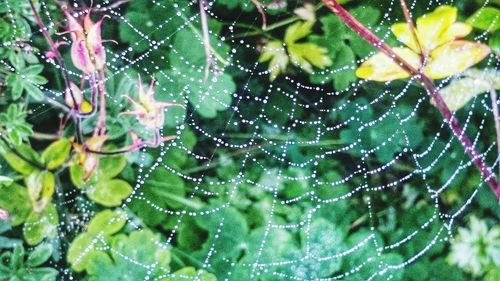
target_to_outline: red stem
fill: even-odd
[[[334,0],[323,0],[324,3],[348,26],[365,40],[391,58],[406,71],[416,78],[420,80],[430,96],[434,99],[437,107],[450,127],[481,174],[489,185],[496,196],[500,199],[500,186],[497,181],[490,168],[485,163],[480,155],[475,149],[472,143],[463,130],[455,117],[442,98],[432,79],[431,79],[422,72],[418,71],[403,59],[396,54],[391,48],[355,18],[339,4]]]
[[[105,77],[104,70],[99,70],[98,73],[99,76],[97,82],[100,101],[98,118],[95,133],[98,135],[104,135],[106,132],[106,96],[105,81]]]
[[[47,31],[47,29],[42,20],[33,2],[33,0],[29,0],[30,6],[34,14],[36,22],[40,29],[51,50],[55,56],[56,61],[60,68],[63,78],[65,86],[65,91],[69,90],[72,99],[74,104],[76,104],[76,100],[72,91],[71,91],[69,75],[66,71],[66,67],[61,55],[54,42],[51,37]],[[82,144],[80,122],[76,119],[80,118],[74,115],[76,114],[70,113],[72,116],[75,123],[75,127],[77,132],[76,134],[77,142]]]

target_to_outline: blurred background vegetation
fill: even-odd
[[[125,96],[137,97],[138,79],[146,84],[154,78],[157,101],[181,103],[182,107],[167,108],[161,134],[177,136],[159,147],[115,155],[99,155],[100,164],[87,181],[82,179],[74,136],[75,124],[70,121],[63,127],[63,112],[47,99],[64,101],[63,73],[47,55],[49,48],[40,31],[28,0],[0,0],[0,265],[0,280],[312,280],[334,277],[344,280],[500,280],[500,237],[498,200],[485,183],[417,81],[401,80],[382,83],[359,80],[354,72],[362,61],[377,51],[344,25],[321,1],[281,0],[252,1],[242,0],[201,1],[209,7],[206,12],[212,60],[208,62],[198,1],[170,0],[93,1],[92,19],[96,21],[104,15],[102,39],[117,41],[104,44],[106,55],[107,140],[104,149],[108,151],[131,144],[130,130],[134,130],[142,139],[150,138],[152,133],[135,119],[120,114],[131,107]],[[456,115],[489,164],[497,164],[496,135],[489,92],[498,88],[499,1],[458,0],[454,1],[408,1],[415,19],[445,4],[458,8],[458,20],[474,27],[467,39],[490,45],[491,55],[466,73],[435,82],[448,91],[447,102],[458,103]],[[400,45],[390,31],[392,24],[405,21],[398,1],[338,1],[391,46]],[[91,1],[60,1],[46,0],[33,2],[52,38],[69,43],[63,8],[83,16]],[[71,80],[82,89],[84,98],[91,100],[87,77],[72,65],[69,46],[61,45],[60,50]],[[95,116],[82,120],[82,135],[91,135],[97,122]],[[265,7],[265,27],[258,7]],[[480,87],[477,81],[490,81]]]

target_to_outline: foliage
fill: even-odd
[[[494,272],[496,268],[500,265],[500,227],[496,226],[490,229],[488,227],[485,221],[472,216],[469,223],[469,228],[459,228],[457,237],[452,241],[451,252],[448,258],[449,262],[455,264],[474,275],[482,275],[485,271],[490,271]],[[488,273],[488,275],[497,274],[495,273]]]
[[[52,41],[46,41],[28,1],[1,0],[0,12],[0,280],[150,280],[177,281],[329,279],[356,280],[499,280],[499,202],[484,184],[458,141],[453,138],[432,100],[406,71],[365,41],[319,1],[267,0],[263,1],[229,0],[208,1],[206,27],[200,15],[200,1],[94,1],[90,12],[90,1],[32,1]],[[500,88],[495,59],[500,47],[498,0],[485,5],[474,0],[455,0],[452,7],[417,0],[410,9],[417,25],[413,35],[396,1],[350,1],[337,1],[391,47],[399,55],[432,78],[447,105],[464,125],[487,164],[496,162],[495,132],[489,95]],[[456,227],[469,219],[468,228]]]
[[[0,278],[11,281],[18,280],[33,280],[48,281],[55,280],[58,275],[58,271],[50,267],[39,267],[47,262],[52,254],[53,250],[52,246],[49,244],[40,244],[26,255],[25,249],[20,245],[15,247],[12,252],[5,252],[0,255]]]

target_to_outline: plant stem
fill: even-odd
[[[403,69],[421,82],[430,96],[435,100],[436,106],[439,110],[455,135],[462,145],[487,183],[488,183],[499,200],[500,198],[500,186],[490,168],[486,165],[481,156],[475,149],[472,143],[463,130],[455,117],[442,98],[441,94],[434,84],[433,80],[422,72],[413,68],[410,64],[400,57],[386,44],[355,18],[339,4],[334,0],[323,0],[324,3],[349,27],[364,39],[389,57]]]
[[[411,30],[412,36],[415,42],[419,49],[420,53],[423,59],[425,55],[423,47],[418,36],[417,30],[414,24],[412,16],[408,7],[405,0],[400,0],[400,2],[406,21]]]
[[[38,132],[34,132],[31,138],[39,140],[56,140],[60,138],[61,136],[57,134],[50,134]]]
[[[500,116],[497,101],[497,95],[496,91],[494,87],[493,86],[490,90],[490,94],[492,105],[492,109],[494,117],[495,129],[496,129],[497,145],[497,150],[499,157],[500,155]],[[500,164],[499,166],[499,173],[500,171]]]
[[[70,82],[69,76],[66,70],[67,69],[60,53],[51,37],[48,33],[47,29],[42,20],[33,2],[33,0],[29,0],[30,6],[34,14],[36,22],[40,29],[51,50],[55,56],[55,59],[58,65],[61,70],[62,75],[65,86],[65,91],[67,90],[69,91],[74,104],[77,104],[73,92],[71,91]],[[80,131],[80,123],[76,121],[76,117],[72,114],[73,119],[75,122],[76,131]],[[79,133],[76,134],[78,144],[82,142],[82,140]]]
[[[105,81],[105,77],[104,70],[99,70],[98,75],[99,73],[99,77],[97,81],[99,96],[100,105],[99,106],[99,113],[96,127],[95,132],[98,135],[104,135],[106,132],[106,96]]]
[[[206,0],[199,0],[199,7],[201,20],[203,39],[203,43],[205,51],[206,60],[205,71],[205,81],[207,81],[210,70],[217,71],[217,66],[212,56],[212,52],[213,48],[210,42],[210,37],[207,18],[206,12],[207,6]]]
[[[28,158],[18,151],[15,147],[11,145],[9,141],[2,136],[0,136],[0,140],[4,142],[7,148],[18,157],[32,166],[36,168],[41,170],[45,170],[47,168],[42,165]]]
[[[260,14],[262,19],[262,27],[264,30],[267,26],[267,18],[264,10],[264,6],[260,1],[256,0],[250,0],[255,6]]]
[[[261,29],[264,31],[270,31],[275,29],[292,23],[301,19],[301,18],[297,16],[293,16],[293,17],[288,18],[270,25],[265,28]],[[315,6],[314,10],[316,11],[323,7],[325,5],[321,2]]]

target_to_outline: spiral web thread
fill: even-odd
[[[456,170],[442,186],[432,186],[427,179],[437,176],[430,173],[435,164],[450,157],[451,144],[457,140],[449,136],[445,141],[445,147],[433,161],[424,166],[421,159],[436,149],[435,144],[449,127],[441,120],[424,121],[440,124],[429,146],[415,150],[410,147],[412,139],[405,126],[410,120],[417,118],[417,111],[428,104],[428,97],[421,89],[418,101],[408,116],[402,116],[394,110],[398,104],[415,82],[410,78],[400,92],[382,91],[364,97],[370,101],[367,105],[357,104],[355,98],[359,96],[358,90],[367,81],[358,81],[344,91],[332,92],[319,85],[297,82],[293,76],[283,76],[291,90],[279,88],[270,83],[260,96],[253,95],[249,86],[253,79],[270,74],[257,63],[242,63],[235,58],[239,52],[255,51],[255,45],[247,43],[244,39],[229,39],[234,33],[234,27],[238,20],[238,15],[232,26],[224,30],[225,34],[212,34],[231,46],[231,50],[224,55],[231,64],[247,74],[247,81],[233,94],[230,106],[220,99],[218,90],[201,93],[200,104],[209,100],[226,106],[232,114],[215,117],[228,119],[217,123],[226,125],[215,133],[198,124],[195,110],[188,110],[185,120],[176,120],[178,137],[187,128],[192,129],[199,138],[203,138],[203,146],[214,148],[210,156],[201,155],[177,140],[165,143],[160,149],[160,155],[151,166],[140,166],[132,195],[120,206],[126,209],[132,200],[147,200],[142,194],[142,187],[156,169],[163,168],[193,184],[195,188],[188,197],[202,196],[214,199],[225,194],[214,192],[218,187],[229,186],[227,193],[227,202],[203,211],[171,210],[158,206],[151,202],[146,202],[160,212],[178,216],[177,224],[158,247],[170,248],[182,219],[219,214],[218,234],[226,231],[224,224],[226,219],[223,210],[232,206],[239,188],[257,189],[270,195],[272,200],[264,235],[256,252],[246,254],[254,256],[254,262],[241,265],[248,268],[248,281],[264,273],[285,280],[318,280],[319,276],[301,276],[299,268],[302,263],[310,260],[318,264],[352,255],[371,244],[375,246],[377,254],[396,252],[429,228],[436,219],[444,222],[424,247],[411,256],[405,256],[403,262],[393,264],[376,261],[376,256],[367,256],[349,270],[338,271],[333,276],[322,280],[342,279],[353,275],[375,261],[378,265],[369,278],[374,279],[381,275],[385,279],[390,279],[392,275],[416,260],[438,244],[447,241],[452,235],[452,227],[456,218],[465,212],[481,188],[488,188],[482,181],[477,181],[477,187],[469,194],[465,204],[441,212],[439,195],[447,190],[460,187],[461,183],[455,180],[458,175],[474,165],[465,154],[456,156],[457,161],[452,162]],[[353,246],[324,256],[317,256],[308,243],[302,257],[269,261],[264,257],[269,237],[275,231],[282,229],[304,233],[308,242],[310,228],[320,208],[361,197],[367,211],[369,228],[372,233]],[[407,181],[411,180],[421,183],[420,192],[427,202],[435,206],[434,212],[422,223],[416,221],[413,231],[407,233],[395,242],[380,246],[375,236],[377,207],[372,202],[384,193],[400,192]],[[131,47],[115,54],[107,47],[107,67],[113,75],[108,74],[108,79],[141,62],[147,61],[149,66],[142,69],[149,75],[164,76],[168,81],[176,79],[158,68],[148,55],[159,46],[169,46],[172,52],[182,54],[182,50],[177,50],[171,46],[175,34],[168,34],[160,41],[152,40],[151,35],[156,32],[161,32],[162,26],[152,27],[149,34],[142,33],[124,17],[125,9],[117,6],[104,12],[112,17],[109,21],[121,22],[130,26],[151,47],[134,60],[127,59]],[[337,132],[356,120],[367,110],[387,99],[393,101],[384,113],[358,127],[358,133],[371,129],[389,116],[396,116],[400,126],[396,131],[386,136],[386,141],[375,147],[364,147],[360,136],[355,142],[334,147],[320,145],[328,139],[325,135]],[[193,176],[166,165],[161,159],[174,146],[197,158],[200,167],[208,167],[218,162],[217,153],[221,148],[229,152],[242,151],[240,159],[234,162],[238,169],[237,176],[226,181],[214,180],[205,171]],[[318,174],[317,167],[323,162],[360,147],[362,148],[360,161],[354,165],[345,165],[347,169],[340,180],[325,182]],[[285,179],[290,182],[307,183],[308,191],[299,197],[288,199],[280,198],[276,185],[254,181],[246,177],[245,171],[250,166],[259,167],[263,174],[274,178],[276,182]],[[479,120],[477,133],[470,136],[475,146],[480,142],[483,126],[492,115],[487,95],[474,98],[465,120],[461,120],[464,128]],[[303,202],[311,202],[305,217],[294,223],[283,224],[272,220],[278,205],[298,205]],[[407,147],[396,153],[391,161],[374,166],[367,161],[376,151],[391,143],[396,135],[402,135],[407,143]],[[200,14],[188,17],[183,12],[189,9],[198,10],[198,1],[192,1],[187,5],[176,5],[177,13],[163,23],[167,25],[178,16],[185,23],[177,27],[177,31],[189,28],[190,24],[201,28]],[[402,159],[409,159],[412,169],[390,182],[375,186],[367,180],[382,173],[391,173],[393,166]],[[334,190],[336,186],[347,184],[351,188],[348,192],[329,199],[321,199],[315,193],[315,187],[327,184]],[[290,158],[289,146],[317,147],[319,152],[305,160],[295,161]],[[289,108],[265,107],[273,95],[279,95],[292,102],[293,106]],[[298,140],[293,137],[294,130],[306,127],[316,132],[316,138],[307,140]],[[353,104],[356,110],[347,121],[326,122],[330,114],[339,114],[351,108]],[[226,137],[225,132],[237,131],[238,126],[246,127],[247,138],[242,141]],[[279,129],[287,137],[279,140],[266,138],[263,127]],[[289,167],[311,168],[311,175],[290,176],[285,173]],[[218,255],[218,249],[213,246],[201,262],[206,269],[210,269],[214,256]],[[269,115],[270,109],[288,117],[287,125],[277,125]],[[308,111],[313,110],[317,113],[314,120],[301,120],[295,117],[298,110]],[[119,253],[115,253],[129,262],[131,271],[135,267],[153,268],[158,265],[146,265]],[[261,106],[257,116],[246,116],[244,108],[250,104]],[[333,108],[329,97],[341,97],[351,94],[345,103]],[[489,144],[481,152],[483,157],[496,153],[495,144]],[[172,95],[172,91],[159,84],[156,88],[157,95]],[[41,13],[49,19],[54,18],[48,11],[46,1],[41,1]],[[271,159],[281,164],[272,170],[265,166],[264,159]],[[49,109],[45,104],[34,111],[30,118],[34,118]],[[65,194],[66,198],[77,198],[82,191],[76,189]],[[61,97],[62,92],[40,86],[41,90]],[[350,65],[336,69],[318,72],[340,73],[349,69]],[[157,9],[167,9],[163,1],[151,0]],[[382,17],[380,25],[395,22],[387,14]],[[474,107],[485,107],[484,114],[474,117]],[[128,104],[110,99],[109,103],[124,109]],[[83,207],[81,216],[84,221],[92,216]],[[491,55],[487,60],[490,67],[497,67],[495,59]],[[187,92],[181,92],[183,99],[175,101],[187,105]],[[129,224],[138,229],[144,228],[134,220],[129,220]],[[391,9],[399,9],[398,1],[391,0]],[[231,281],[231,269],[236,264],[228,262],[229,274],[227,278]],[[453,1],[436,1],[441,5],[454,5]],[[487,37],[484,33],[473,40],[484,41]],[[296,268],[294,276],[282,268]],[[261,16],[255,11],[255,24],[259,24]],[[208,9],[208,16],[217,20],[217,15]],[[212,83],[214,79],[210,78],[206,81],[193,81],[193,83]],[[364,182],[354,183],[352,178],[365,178]],[[79,74],[70,72],[71,78],[79,80]],[[101,5],[106,6],[114,2],[105,0]],[[72,205],[75,200],[68,200],[62,204]],[[410,1],[409,6],[412,11],[416,1]],[[56,27],[50,22],[46,24],[50,30]],[[71,278],[71,273],[66,269],[64,275]],[[307,97],[314,97],[315,102],[308,102]],[[325,244],[329,242],[332,237],[324,237]],[[446,80],[438,87],[443,87],[450,80]],[[214,1],[207,1],[209,7],[214,5]],[[376,5],[376,1],[367,1],[368,4]],[[381,38],[389,38],[391,34],[387,33]],[[144,159],[144,149],[139,158]],[[217,77],[212,72],[209,77]]]

